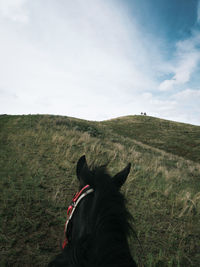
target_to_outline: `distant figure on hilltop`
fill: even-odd
[[[145,111],[144,114],[142,111],[141,114],[142,115],[146,116],[147,115]]]

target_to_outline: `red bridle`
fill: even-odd
[[[62,246],[63,250],[68,243],[67,234],[67,228],[69,223],[72,218],[74,212],[79,202],[87,195],[95,191],[91,188],[89,187],[91,186],[87,185],[86,186],[82,188],[79,192],[77,192],[72,200],[72,201],[68,208],[67,213],[67,218],[64,229],[65,239],[63,242]]]

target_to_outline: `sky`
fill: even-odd
[[[48,114],[63,115],[90,120],[104,120],[127,115],[138,115],[145,111],[147,115],[175,121],[200,125],[200,0],[55,0],[0,0],[0,114]]]

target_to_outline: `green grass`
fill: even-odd
[[[117,133],[122,136],[131,138],[151,146],[182,157],[193,161],[200,162],[200,127],[187,124],[168,121],[147,116],[127,116],[108,121],[102,122],[105,126],[109,127],[112,131]]]
[[[67,117],[42,115],[16,116],[1,115],[0,121],[0,266],[45,266],[52,257],[59,252],[59,246],[62,239],[67,207],[74,193],[77,189],[77,180],[75,174],[76,163],[80,156],[86,154],[89,164],[100,164],[108,162],[109,173],[114,174],[125,166],[129,161],[133,165],[127,182],[122,190],[127,199],[127,206],[134,218],[134,225],[143,248],[143,254],[137,240],[130,238],[130,243],[134,256],[140,265],[151,266],[198,266],[200,262],[200,166],[198,162],[200,153],[199,144],[199,127],[160,120],[153,118],[141,116],[126,117],[104,122],[91,122]],[[184,153],[178,148],[182,146],[185,150]],[[190,139],[190,145],[184,146]],[[159,122],[162,127],[158,129]],[[189,131],[189,135],[183,133]],[[163,134],[158,135],[158,131]]]

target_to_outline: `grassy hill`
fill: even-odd
[[[199,139],[200,127],[176,123],[143,116],[130,116],[102,122],[91,122],[67,117],[43,115],[15,116],[1,115],[0,120],[0,266],[45,266],[52,257],[59,252],[59,244],[63,237],[63,229],[66,218],[66,211],[73,194],[77,189],[77,180],[75,174],[76,163],[81,155],[86,154],[88,162],[92,164],[109,163],[108,168],[112,175],[124,167],[129,161],[133,164],[127,183],[122,189],[128,201],[127,206],[135,219],[134,225],[143,248],[143,254],[137,240],[130,239],[130,244],[135,258],[140,265],[153,266],[198,266],[200,262],[200,166],[199,162],[200,154]]]
[[[145,144],[147,144],[153,147],[158,148],[170,153],[175,154],[184,158],[198,162],[200,162],[200,127],[187,124],[174,122],[166,120],[155,118],[147,116],[127,116],[103,122],[103,124],[111,129],[115,132],[122,136],[137,140]]]

